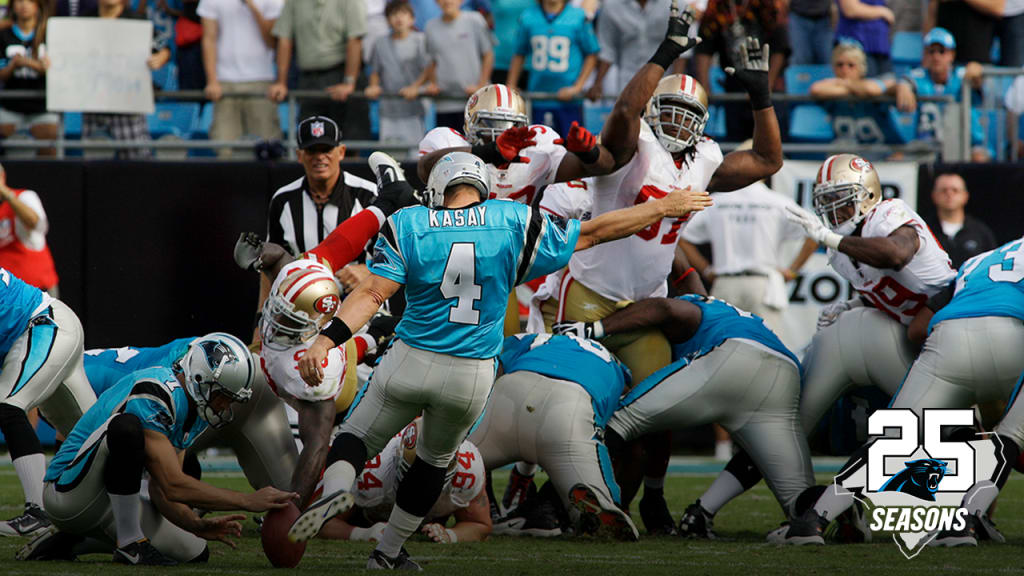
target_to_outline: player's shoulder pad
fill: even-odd
[[[535,147],[559,146],[553,142],[562,137],[552,128],[548,126],[540,124],[533,124],[528,127],[535,130]]]
[[[724,157],[723,153],[718,143],[714,140],[706,136],[705,136],[700,139],[696,145],[696,155],[709,161],[721,163]]]

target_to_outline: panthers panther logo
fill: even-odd
[[[926,501],[935,501],[935,495],[939,485],[946,473],[947,465],[945,461],[933,459],[920,459],[905,462],[906,468],[893,477],[883,485],[880,491],[892,491],[905,493]]]

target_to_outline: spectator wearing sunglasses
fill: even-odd
[[[924,38],[924,51],[921,67],[913,69],[887,91],[896,96],[898,110],[905,112],[918,112],[917,138],[942,140],[943,104],[939,102],[918,102],[919,96],[950,95],[960,101],[962,82],[968,82],[975,90],[980,90],[982,82],[982,65],[973,61],[963,65],[954,64],[957,44],[952,34],[947,29],[935,27]],[[985,147],[984,134],[976,108],[971,109],[971,161],[982,162],[990,159],[993,152]],[[981,102],[980,98],[971,101]]]

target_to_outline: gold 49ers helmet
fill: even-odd
[[[829,228],[841,234],[850,234],[856,226],[882,199],[882,190],[878,174],[870,162],[854,154],[841,154],[828,157],[818,171],[813,192],[813,206],[815,212]]]
[[[474,145],[494,140],[504,131],[513,127],[526,127],[529,123],[525,101],[516,89],[503,84],[490,84],[479,89],[468,99],[464,113],[465,124],[464,129],[467,140]]]
[[[341,293],[337,282],[326,266],[315,262],[291,269],[268,297],[262,309],[262,340],[265,346],[274,349],[284,349],[307,341],[316,336],[320,330],[333,316],[341,301]]]
[[[702,136],[709,116],[708,109],[708,96],[705,90],[695,78],[682,74],[674,74],[663,78],[658,84],[652,97],[648,102],[644,118],[665,149],[671,153],[681,152],[695,145]]]

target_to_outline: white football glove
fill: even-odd
[[[860,307],[864,305],[862,300],[857,296],[848,300],[835,302],[822,308],[817,321],[817,329],[819,330],[828,326],[834,323],[842,313],[853,308]]]
[[[353,527],[350,537],[350,540],[355,541],[377,541],[379,542],[386,526],[386,523],[382,522],[378,522],[369,528]]]
[[[452,530],[444,527],[436,523],[431,523],[424,526],[421,531],[433,540],[434,542],[444,544],[454,543],[458,542],[456,533]]]
[[[601,320],[594,322],[567,322],[555,323],[552,327],[552,332],[557,335],[571,335],[585,339],[598,339],[603,338],[605,334]]]
[[[787,218],[791,221],[801,225],[805,229],[807,236],[819,244],[826,246],[834,250],[838,249],[839,244],[843,237],[825,227],[819,218],[803,208],[791,206],[786,206]]]

